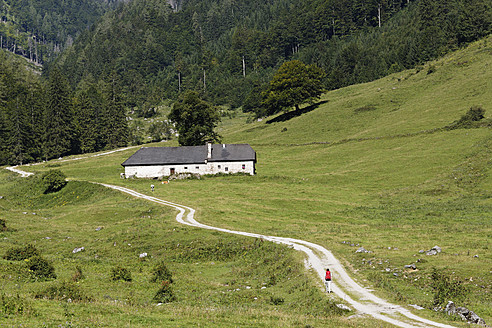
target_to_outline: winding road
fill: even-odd
[[[376,319],[384,321],[399,327],[409,328],[416,327],[432,327],[451,328],[455,326],[440,323],[420,317],[414,314],[409,310],[401,306],[390,303],[374,295],[367,289],[359,285],[350,277],[341,264],[333,255],[330,251],[319,245],[302,240],[290,238],[263,235],[220,228],[207,225],[197,222],[194,218],[195,210],[189,207],[167,201],[151,196],[146,195],[124,187],[106,184],[100,184],[106,187],[126,193],[132,196],[140,198],[174,208],[178,211],[176,219],[179,223],[190,226],[199,228],[252,237],[287,245],[306,254],[307,258],[307,267],[312,269],[319,275],[320,279],[324,279],[325,268],[329,266],[334,278],[332,285],[332,289],[335,294],[353,307],[359,314],[363,314],[371,316]],[[7,169],[26,177],[34,173],[22,171],[17,167],[8,167]]]

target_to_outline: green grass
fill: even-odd
[[[0,249],[30,242],[36,243],[46,257],[54,262],[60,280],[69,279],[79,264],[87,277],[80,285],[96,301],[68,304],[58,301],[32,300],[32,292],[52,282],[33,282],[6,278],[20,268],[12,267],[1,274],[2,290],[13,295],[21,293],[38,315],[9,315],[8,322],[22,322],[60,324],[71,318],[75,325],[128,326],[243,326],[338,327],[382,325],[363,317],[349,320],[335,311],[312,273],[303,273],[301,255],[276,245],[257,249],[254,240],[184,227],[175,222],[173,210],[129,197],[82,181],[94,181],[118,184],[150,194],[150,184],[156,184],[155,196],[195,208],[197,221],[226,228],[305,239],[325,246],[339,257],[360,283],[376,288],[376,293],[396,303],[432,307],[433,293],[429,278],[434,268],[451,273],[464,284],[469,291],[463,303],[490,323],[492,319],[491,281],[492,197],[492,135],[490,127],[451,130],[441,129],[459,119],[471,106],[480,105],[486,110],[486,119],[491,119],[492,87],[492,39],[488,38],[433,63],[436,72],[427,75],[427,68],[402,72],[371,83],[353,86],[327,93],[318,108],[286,121],[268,124],[269,118],[248,125],[243,114],[224,122],[221,131],[227,143],[250,143],[258,153],[257,176],[224,176],[172,182],[166,185],[143,179],[123,180],[118,177],[123,170],[120,165],[135,149],[103,156],[64,162],[56,161],[25,168],[39,173],[54,167],[60,169],[72,180],[59,194],[36,196],[35,188],[28,189],[29,182],[5,171],[0,173],[0,195],[7,195],[0,203],[0,214],[13,229],[0,235]],[[158,287],[148,281],[154,262],[165,259],[176,280],[172,285],[179,301],[158,307],[149,303]],[[111,268],[122,263],[131,269],[134,281],[130,283],[108,281]],[[419,315],[444,321],[453,319],[425,309]],[[437,245],[444,251],[437,256],[427,256],[418,252]],[[261,288],[277,270],[282,272],[276,284],[266,289]],[[357,255],[351,243],[361,245],[373,253]],[[153,256],[147,261],[139,261],[138,256],[143,251]],[[404,271],[403,265],[417,264],[417,272]],[[72,254],[73,248],[85,246],[85,252]],[[294,272],[282,271],[286,260]],[[284,298],[284,304],[272,305],[272,300]],[[465,325],[457,321],[450,321],[457,326]],[[247,249],[243,255],[238,245]]]

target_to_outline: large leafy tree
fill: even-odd
[[[284,63],[279,69],[271,80],[267,89],[262,94],[262,106],[265,110],[265,114],[270,115],[280,112],[282,110],[287,110],[293,107],[298,111],[300,105],[306,103],[311,103],[318,99],[324,91],[322,80],[325,74],[323,70],[313,65],[307,65],[297,60],[292,60]]]
[[[203,145],[206,142],[211,142],[220,141],[220,136],[213,130],[220,121],[220,116],[216,108],[200,98],[199,93],[192,91],[186,91],[174,105],[168,117],[170,121],[174,123],[179,134],[178,140],[181,146]]]

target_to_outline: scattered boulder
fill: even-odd
[[[148,254],[144,252],[145,253],[141,253],[139,256],[140,259],[144,259],[145,258],[149,255]]]
[[[337,307],[343,310],[352,311],[351,308],[343,304],[336,304]]]
[[[444,310],[448,315],[452,315],[456,313],[456,307],[454,303],[455,302],[449,301]]]
[[[418,305],[414,304],[409,304],[409,306],[414,308],[418,310],[422,310],[425,308]]]
[[[444,312],[448,314],[449,315],[458,315],[463,321],[467,321],[469,323],[478,324],[483,326],[487,326],[484,320],[475,313],[465,307],[456,307],[454,303],[455,302],[449,301],[444,310]]]
[[[74,252],[74,254],[85,250],[85,248],[83,247],[79,247],[81,248],[75,248],[72,252],[73,254]]]
[[[409,265],[405,265],[404,267],[405,269],[409,269],[416,270],[417,268],[415,264],[411,264]]]
[[[363,247],[360,247],[354,252],[359,253],[372,253],[372,252],[367,250]]]
[[[434,246],[434,247],[427,251],[426,254],[427,255],[438,255],[436,254],[441,253],[442,249],[438,246]]]

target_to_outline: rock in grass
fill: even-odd
[[[343,304],[336,304],[337,307],[343,310],[352,311],[351,308]]]
[[[79,247],[81,248],[75,248],[72,252],[73,254],[74,252],[74,254],[85,250],[85,248],[83,247]]]
[[[430,250],[426,252],[426,255],[438,255],[436,254],[441,253],[442,249],[438,246],[434,246],[434,247],[430,249]]]
[[[372,252],[367,250],[363,247],[358,248],[355,252],[358,253],[370,253]]]
[[[455,302],[449,301],[444,310],[448,315],[452,315],[456,313],[456,307],[454,303]]]

